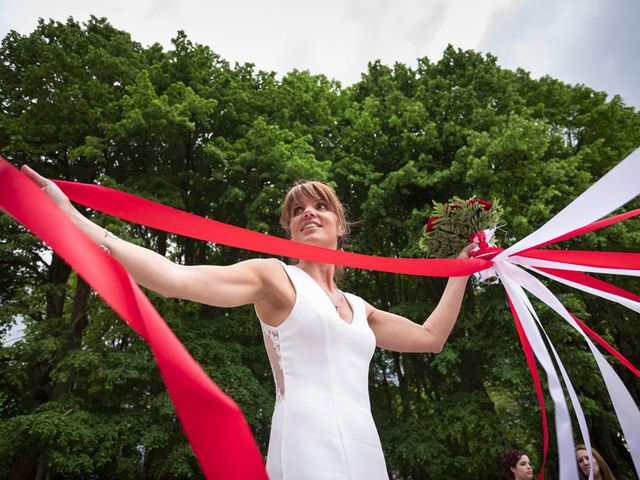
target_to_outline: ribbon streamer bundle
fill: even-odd
[[[56,182],[72,201],[128,221],[194,238],[270,254],[395,273],[434,276],[461,276],[493,268],[504,286],[541,405],[545,460],[548,448],[548,432],[542,390],[535,358],[545,370],[554,407],[561,480],[578,479],[570,412],[565,400],[563,383],[569,396],[584,441],[590,453],[590,440],[585,418],[576,393],[558,355],[548,338],[525,291],[538,298],[556,312],[583,337],[592,353],[605,381],[636,471],[640,476],[640,411],[621,380],[593,343],[592,338],[640,377],[639,371],[595,333],[569,312],[551,292],[530,271],[620,304],[640,313],[640,296],[590,276],[586,272],[640,276],[640,254],[540,249],[546,246],[640,215],[640,209],[598,221],[640,194],[640,152],[639,148],[537,231],[508,248],[481,252],[476,258],[463,260],[385,258],[324,249],[258,233],[200,217],[108,188],[60,181]],[[207,478],[267,479],[263,461],[245,419],[234,401],[216,386],[185,349],[123,267],[87,238],[55,204],[30,180],[8,162],[0,157],[0,207],[44,241],[80,274],[133,329],[149,343],[186,434]],[[544,478],[544,464],[539,477]]]

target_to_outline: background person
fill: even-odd
[[[513,480],[531,480],[533,476],[533,471],[531,463],[528,456],[525,451],[515,448],[505,452],[501,455],[500,464],[506,479]]]
[[[616,480],[609,466],[599,452],[594,448],[591,449],[594,462],[591,464],[585,444],[580,444],[576,446],[576,457],[579,469],[579,476],[581,480],[585,480],[589,478],[589,474],[592,467],[593,467],[593,476],[594,480]]]

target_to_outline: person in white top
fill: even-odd
[[[376,308],[356,296],[342,292],[335,283],[336,266],[301,260],[294,266],[286,266],[276,259],[253,259],[226,266],[199,265],[189,266],[176,264],[155,252],[114,237],[79,213],[58,186],[24,165],[21,170],[44,190],[95,243],[103,246],[124,266],[139,284],[166,297],[190,300],[219,307],[232,307],[253,304],[260,320],[275,380],[277,398],[267,459],[267,470],[271,479],[319,480],[336,479],[388,479],[380,442],[370,413],[368,391],[368,367],[375,346],[401,352],[440,352],[451,332],[458,316],[468,277],[453,277],[449,279],[439,303],[423,324]],[[306,182],[294,186],[286,196],[280,221],[292,241],[333,249],[340,249],[349,230],[343,206],[331,188],[320,182]],[[466,259],[475,245],[471,243],[457,257]]]

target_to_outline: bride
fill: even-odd
[[[58,186],[24,165],[21,170],[50,196],[84,233],[121,263],[139,284],[166,297],[190,300],[219,307],[231,307],[253,304],[261,326],[276,385],[276,399],[267,458],[267,470],[271,479],[296,480],[388,479],[380,441],[371,415],[368,391],[368,369],[375,347],[401,352],[441,352],[457,320],[468,277],[450,277],[438,305],[422,324],[376,308],[358,296],[341,291],[335,282],[336,269],[334,265],[301,260],[296,265],[286,265],[276,259],[253,259],[226,266],[201,265],[189,266],[175,264],[160,254],[117,238],[79,213]],[[341,249],[350,230],[344,208],[333,190],[321,181],[296,184],[285,196],[280,222],[292,241],[332,249]],[[471,244],[461,251],[457,258],[467,258],[475,245]]]

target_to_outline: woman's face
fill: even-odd
[[[530,480],[533,476],[533,472],[532,468],[531,463],[527,455],[522,455],[518,460],[515,467],[511,467],[511,470],[514,474],[515,480]]]
[[[300,202],[292,204],[290,225],[291,239],[295,241],[331,248],[336,248],[337,244],[337,237],[344,235],[344,227],[339,224],[337,216],[332,212],[324,200],[304,197]]]
[[[576,451],[576,455],[579,468],[587,477],[590,471],[591,465],[588,455],[587,451],[581,449]],[[594,475],[599,472],[599,466],[597,462],[594,457],[593,469]]]

